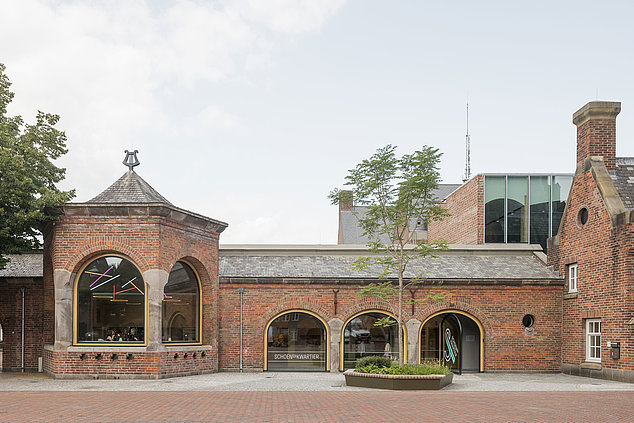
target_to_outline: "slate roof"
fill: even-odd
[[[26,254],[17,255],[12,254],[4,256],[10,259],[10,262],[6,265],[4,269],[0,269],[0,277],[25,277],[23,278],[32,277],[43,277],[43,254],[39,253],[28,253]]]
[[[108,204],[112,203],[125,204],[131,203],[138,204],[151,204],[155,203],[173,205],[153,188],[134,171],[128,171],[108,188],[87,202],[93,204]]]
[[[634,209],[634,157],[626,157],[622,158],[616,158],[616,170],[609,172],[616,188],[626,209]]]
[[[350,269],[356,257],[348,255],[339,256],[333,255],[272,256],[268,255],[262,256],[248,255],[225,256],[221,255],[219,265],[219,274],[221,278],[334,278],[338,279],[355,278],[375,279],[380,272],[378,267],[362,271]],[[439,257],[419,259],[411,262],[405,276],[413,277],[425,269],[424,277],[431,279],[454,279],[467,280],[471,279],[536,280],[549,281],[562,279],[534,255],[513,256],[507,255],[444,255]]]
[[[366,236],[363,236],[363,230],[359,227],[358,218],[363,217],[366,212],[366,208],[363,206],[354,206],[352,210],[341,210],[340,213],[343,237],[343,244],[352,244],[363,245],[367,244],[369,240]],[[461,186],[461,184],[439,184],[438,188],[434,190],[434,194],[438,199],[443,200],[450,194]],[[410,223],[410,230],[419,229],[426,229],[426,227],[419,227],[419,226],[414,218]],[[381,242],[388,242],[389,240],[386,236],[382,236]]]

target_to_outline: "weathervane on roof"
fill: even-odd
[[[133,152],[126,150],[125,151],[126,155],[124,159],[123,164],[129,168],[129,171],[134,171],[133,168],[138,165],[140,164],[140,163],[137,157],[138,150],[134,150]]]

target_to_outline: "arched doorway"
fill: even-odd
[[[434,314],[426,319],[421,326],[419,341],[419,361],[438,361],[447,366],[455,373],[470,372],[484,372],[483,349],[483,329],[480,323],[472,316],[464,312],[456,310],[446,310]]]
[[[274,317],[265,328],[265,361],[264,370],[279,371],[329,371],[329,362],[327,340],[329,339],[327,326],[323,320],[313,313],[303,310],[290,310]]]
[[[377,310],[367,310],[354,315],[346,321],[341,337],[341,353],[340,370],[350,369],[355,367],[356,360],[362,357],[373,355],[387,356],[395,360],[399,359],[399,352],[398,336],[396,318],[390,313]],[[395,322],[388,327],[380,326],[374,326],[378,319],[389,317]],[[407,340],[405,339],[405,344],[407,346]],[[402,331],[405,337],[406,332]]]

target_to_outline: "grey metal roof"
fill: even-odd
[[[296,256],[246,255],[225,256],[221,254],[219,265],[219,274],[221,278],[335,278],[339,279],[352,278],[376,278],[380,271],[379,266],[362,271],[350,269],[356,256],[347,255],[340,256],[332,255],[301,255]],[[534,255],[513,256],[509,255],[441,255],[440,257],[417,259],[411,262],[405,276],[413,277],[424,270],[423,276],[429,279],[493,279],[516,280],[557,280],[562,279]]]
[[[10,262],[6,265],[4,269],[0,269],[0,277],[10,277],[14,278],[23,277],[43,277],[43,254],[39,253],[26,253],[24,254],[14,254],[6,255],[5,257],[10,259]]]
[[[623,203],[626,209],[634,209],[634,157],[625,157],[621,158],[616,158],[616,170],[609,172],[611,177],[614,182],[615,187],[620,196]]]
[[[153,188],[134,171],[128,171],[108,188],[87,202],[94,204],[107,204],[112,203],[125,204],[129,203],[142,204],[149,204],[156,203],[173,205]]]
[[[463,185],[461,184],[439,184],[437,189],[435,191],[434,189],[434,194],[438,199],[443,200],[444,200],[452,193],[457,189]]]
[[[343,244],[365,245],[369,242],[368,237],[363,235],[363,230],[359,227],[358,218],[364,218],[367,208],[363,206],[355,206],[350,210],[340,210],[340,214],[343,238]],[[439,184],[437,189],[433,193],[435,197],[441,200],[445,200],[447,196],[460,187],[462,184]],[[410,231],[417,229],[426,229],[426,224],[418,225],[416,219],[410,220]],[[381,242],[389,242],[388,236],[382,236]]]

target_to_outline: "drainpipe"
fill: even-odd
[[[243,372],[243,297],[245,289],[246,288],[240,287],[238,290],[240,297],[240,343],[239,368],[240,372]]]
[[[22,299],[22,309],[21,316],[22,320],[21,341],[21,372],[25,372],[25,314],[25,295],[26,287],[21,287]]]

